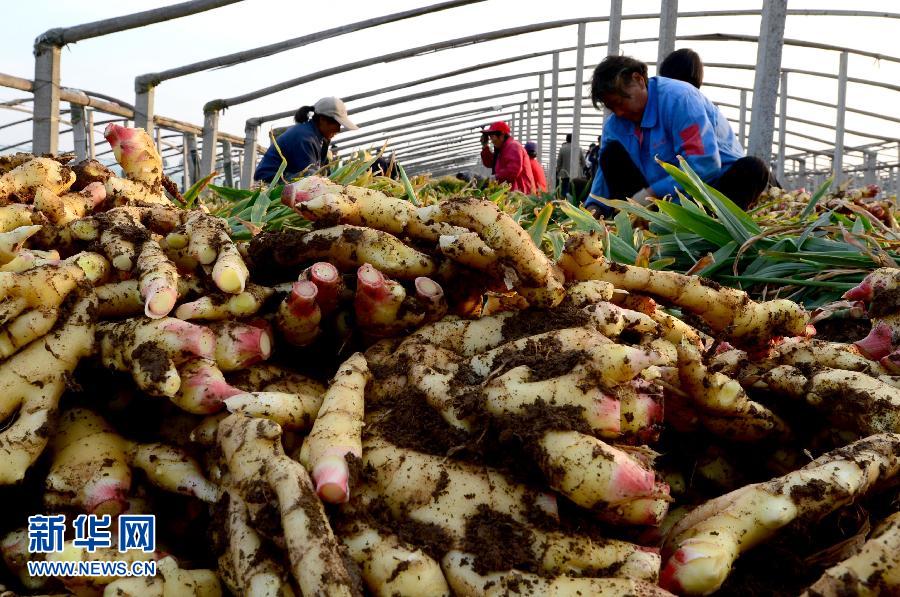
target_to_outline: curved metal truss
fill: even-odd
[[[855,78],[847,69],[851,54],[900,64],[900,58],[845,47],[783,38],[787,17],[828,16],[900,19],[899,13],[849,10],[788,10],[786,0],[765,0],[761,9],[679,12],[677,0],[661,0],[659,13],[622,14],[622,0],[611,0],[610,14],[532,24],[435,42],[322,70],[228,98],[206,102],[202,127],[153,114],[154,98],[162,82],[215,68],[232,66],[349,33],[487,0],[452,0],[392,14],[136,77],[134,105],[101,94],[62,88],[59,84],[60,48],[65,44],[215,9],[241,0],[197,0],[45,33],[35,41],[35,81],[0,75],[0,85],[34,94],[0,106],[28,112],[24,105],[33,100],[32,115],[0,128],[33,121],[32,152],[56,152],[60,133],[72,133],[77,156],[94,156],[95,127],[111,120],[94,120],[94,112],[156,130],[157,143],[186,185],[218,169],[228,182],[248,187],[259,151],[258,136],[261,125],[293,115],[293,109],[249,119],[242,137],[218,132],[218,115],[222,109],[361,68],[508,38],[520,38],[551,29],[575,28],[575,45],[506,57],[343,97],[353,114],[363,117],[361,132],[339,138],[342,153],[388,144],[410,173],[440,174],[475,165],[478,160],[477,130],[490,119],[510,119],[519,137],[537,141],[542,162],[549,165],[555,155],[560,131],[571,131],[581,145],[595,138],[602,128],[603,114],[583,102],[584,49],[605,47],[608,55],[618,53],[622,45],[656,43],[657,62],[680,42],[695,41],[756,44],[757,64],[706,63],[710,69],[749,70],[755,73],[753,86],[741,87],[713,79],[703,85],[727,91],[734,101],[719,102],[751,153],[772,161],[780,176],[800,185],[823,178],[831,171],[900,189],[900,141],[875,128],[863,130],[845,128],[846,112],[897,123],[900,119],[847,104],[847,84],[871,86],[900,95],[900,85]],[[677,20],[733,16],[759,16],[760,36],[725,33],[676,36]],[[835,57],[838,73],[782,67],[781,52],[784,46],[818,49]],[[800,76],[836,81],[838,103],[834,104],[788,92],[789,81]],[[552,68],[491,76],[475,81],[449,84],[453,77],[543,57],[552,59]],[[629,20],[659,21],[658,37],[620,40],[621,22]],[[608,24],[607,40],[586,45],[586,26],[592,23]],[[804,105],[833,109],[834,121],[820,122],[805,117]],[[560,85],[560,73],[574,73],[575,83]],[[574,53],[574,64],[562,66],[562,57]],[[0,151],[27,146],[26,141],[4,147]],[[476,93],[481,86],[492,87],[492,92]],[[426,107],[415,107],[418,100],[428,100]],[[365,117],[374,110],[382,110],[377,117]],[[69,110],[61,110],[59,102],[68,102]],[[72,128],[59,131],[60,122]],[[857,140],[848,146],[846,135]],[[384,116],[386,107],[396,110]]]

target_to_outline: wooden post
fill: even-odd
[[[213,172],[215,167],[218,147],[218,126],[219,114],[217,110],[213,110],[204,112],[203,140],[200,178],[205,177]]]
[[[835,177],[834,181],[835,185],[840,184],[844,178],[843,173],[844,140],[845,128],[845,116],[847,84],[848,54],[845,50],[840,56],[839,65],[838,85],[837,116],[835,128],[836,137],[832,165],[833,172]]]
[[[76,104],[70,103],[70,111],[74,142],[74,149],[76,161],[81,161],[87,158],[88,153],[85,123],[84,107]]]
[[[750,138],[748,144],[748,154],[759,158],[769,164],[771,158],[775,107],[781,66],[782,50],[787,7],[787,0],[766,0],[763,4],[756,65],[751,114]]]
[[[54,154],[58,153],[59,117],[60,87],[60,47],[56,45],[42,44],[36,44],[35,49],[34,106],[33,119],[32,152],[37,155],[47,153]]]
[[[556,177],[556,165],[558,154],[558,121],[557,114],[558,110],[559,88],[559,52],[553,53],[551,84],[551,119],[550,138],[549,171],[549,188],[554,190],[558,183]]]

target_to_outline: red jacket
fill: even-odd
[[[513,190],[529,194],[534,192],[535,186],[532,170],[529,164],[529,158],[523,146],[510,136],[505,141],[495,153],[491,151],[490,146],[485,145],[482,150],[481,156],[484,166],[492,168],[495,178],[499,181],[511,184]]]
[[[547,183],[543,168],[536,158],[529,158],[533,179],[535,183],[536,191],[543,192],[547,192]]]

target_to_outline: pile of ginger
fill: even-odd
[[[900,523],[896,485],[900,463],[900,397],[891,314],[881,309],[900,277],[895,270],[877,270],[846,298],[865,303],[873,318],[873,333],[853,345],[817,340],[807,312],[790,301],[753,302],[746,293],[691,276],[608,262],[597,233],[573,233],[559,261],[552,261],[511,218],[486,199],[453,198],[420,208],[373,191],[311,177],[283,186],[280,199],[314,224],[312,229],[261,233],[245,244],[231,239],[226,222],[201,207],[180,210],[171,200],[160,156],[145,131],[112,125],[106,131],[121,175],[100,164],[18,154],[0,161],[0,497],[11,506],[0,518],[4,594],[128,595],[644,595],[741,593],[769,550],[803,550],[804,563],[781,588],[810,595],[891,595],[900,590]],[[61,553],[28,553],[27,516],[61,513],[71,520],[80,515],[156,514],[160,527],[156,550],[147,554],[78,548],[67,534]],[[134,560],[157,560],[156,577],[30,577],[27,561]],[[813,528],[823,543],[808,545],[798,539]]]

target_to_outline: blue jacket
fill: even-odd
[[[705,182],[714,183],[735,161],[744,156],[744,151],[737,141],[730,124],[719,108],[697,89],[688,83],[662,77],[651,77],[648,86],[648,98],[640,126],[611,114],[604,124],[601,141],[601,151],[612,141],[620,142],[644,176],[657,197],[673,194],[678,185],[653,158],[658,157],[665,162],[678,165],[676,155],[681,155]],[[586,205],[600,205],[599,198],[608,198],[609,192],[602,170],[598,169]]]
[[[277,143],[288,163],[283,176],[287,179],[295,177],[308,167],[312,166],[309,170],[315,171],[325,163],[328,146],[328,141],[318,130],[314,122],[311,120],[304,123],[296,124],[276,138]],[[273,144],[269,147],[255,170],[254,179],[258,181],[271,182],[281,164],[281,158],[278,154]]]

